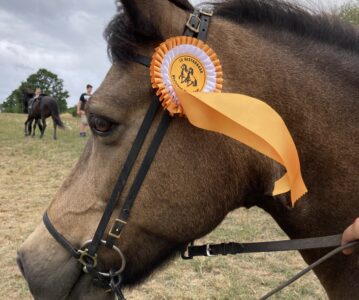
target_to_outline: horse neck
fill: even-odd
[[[311,226],[316,226],[312,213],[301,214],[304,208],[323,215],[329,221],[317,226],[319,235],[324,231],[335,233],[344,227],[348,220],[359,214],[358,210],[350,210],[350,203],[356,203],[353,194],[355,184],[347,181],[356,177],[355,173],[359,166],[355,158],[359,150],[357,141],[352,136],[358,133],[358,107],[354,103],[358,97],[358,59],[356,54],[331,45],[318,42],[287,32],[274,31],[257,26],[241,26],[218,18],[212,23],[209,41],[219,56],[224,69],[224,92],[242,93],[263,100],[274,108],[283,118],[297,146],[301,161],[303,177],[309,190],[308,194],[296,206],[294,210],[300,220],[293,220],[288,210],[282,208],[284,203],[288,203],[286,197],[272,202],[264,195],[255,203],[268,211],[289,235],[294,236],[315,234]],[[262,183],[263,191],[270,189],[278,177],[280,168],[262,157],[262,169],[271,167],[273,171],[263,172]],[[339,213],[347,216],[339,226],[334,227],[328,222]],[[338,202],[345,198],[347,202],[346,206],[338,207]],[[301,224],[304,220],[309,222],[305,229]],[[328,209],[336,206],[336,210]]]

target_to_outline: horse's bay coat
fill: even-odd
[[[224,72],[224,92],[242,93],[265,101],[283,117],[297,146],[302,166],[303,177],[309,191],[292,209],[288,195],[272,197],[273,183],[284,173],[279,165],[245,146],[221,135],[194,128],[183,118],[176,118],[170,126],[137,198],[128,223],[117,245],[125,254],[127,262],[123,280],[128,287],[138,283],[188,242],[198,238],[213,230],[231,210],[241,207],[259,206],[269,213],[290,238],[310,237],[341,233],[359,214],[358,194],[359,112],[358,106],[359,66],[357,29],[328,17],[318,17],[278,1],[259,1],[239,0],[237,4],[221,4],[213,17],[207,43],[218,53]],[[156,46],[166,38],[181,34],[191,5],[185,0],[155,1],[123,0],[124,14],[116,16],[108,28],[106,35],[114,62],[102,84],[89,102],[87,114],[106,118],[116,125],[111,133],[105,137],[94,134],[88,143],[78,163],[53,199],[48,209],[49,216],[58,230],[77,246],[93,235],[110,193],[152,97],[148,69],[127,60],[135,52],[150,56]],[[88,276],[83,275],[76,262],[52,238],[41,223],[18,251],[22,270],[36,299],[111,299],[110,295],[95,287]],[[359,276],[358,255],[345,256],[340,254],[316,269],[316,274],[331,299],[355,299],[359,294]],[[301,252],[306,262],[311,263],[329,250],[317,250]],[[99,253],[103,267],[116,265],[116,259],[105,251]],[[153,127],[157,127],[159,115]]]

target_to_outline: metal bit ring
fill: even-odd
[[[119,270],[112,274],[116,276],[120,274],[124,271],[126,263],[125,257],[121,250],[116,246],[114,244],[112,248],[120,257],[121,259],[121,266]],[[110,277],[110,273],[108,272],[100,272],[98,271],[97,273],[105,277]],[[83,249],[87,246],[93,241],[91,240],[87,240],[89,241],[85,241],[83,245],[82,244],[81,249]],[[101,244],[103,245],[107,244],[105,240],[101,240]]]

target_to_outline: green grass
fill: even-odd
[[[58,141],[52,140],[52,122],[48,121],[48,126],[44,139],[23,137],[23,125],[26,115],[0,113],[0,220],[1,224],[0,231],[0,299],[32,299],[25,282],[15,264],[16,250],[39,223],[43,212],[53,196],[76,162],[87,140],[78,136],[78,120],[68,116],[63,117],[67,130],[58,130]],[[305,264],[297,252],[284,253],[258,254],[220,257],[198,258],[188,261],[184,261],[178,258],[152,275],[143,285],[131,291],[125,290],[126,299],[257,299],[303,268]],[[259,209],[239,209],[229,215],[217,229],[197,243],[239,241],[255,241],[287,238],[285,235],[268,215]],[[274,297],[272,299],[328,299],[314,274],[309,274]]]

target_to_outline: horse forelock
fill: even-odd
[[[118,61],[125,62],[133,57],[140,44],[147,44],[154,41],[161,41],[163,38],[157,29],[145,19],[143,19],[135,25],[134,22],[129,15],[134,15],[130,12],[131,7],[125,8],[121,7],[118,14],[110,21],[104,33],[104,36],[108,44],[108,52],[109,58],[113,61]]]

